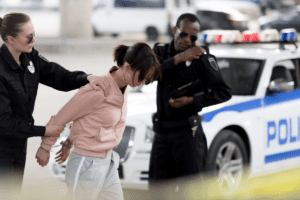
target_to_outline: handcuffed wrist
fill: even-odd
[[[47,144],[43,141],[42,140],[41,145],[46,146],[52,147],[52,145],[51,144]]]
[[[61,144],[63,148],[72,148],[73,145],[72,144],[70,145],[66,145],[64,141],[61,141],[60,145]],[[66,139],[66,141],[67,141],[67,140]]]
[[[40,146],[41,147],[46,150],[49,151],[51,151],[52,147],[52,145],[46,144],[42,142]]]
[[[48,152],[52,151],[50,150],[52,149],[48,150],[41,146],[38,148],[40,148]]]

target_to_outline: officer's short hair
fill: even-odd
[[[181,15],[180,15],[178,19],[177,20],[176,25],[179,29],[180,23],[181,21],[187,18],[187,20],[188,18],[190,22],[195,23],[193,22],[198,22],[200,26],[201,24],[199,18],[195,15],[191,13],[185,13]]]

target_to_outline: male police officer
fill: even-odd
[[[195,46],[197,35],[200,30],[200,21],[195,15],[187,13],[180,16],[177,21],[176,26],[173,27],[174,39],[171,43],[162,44],[155,44],[154,50],[161,64],[162,70],[162,80],[158,80],[157,93],[157,113],[154,115],[153,120],[155,135],[151,153],[149,175],[149,187],[152,194],[160,192],[156,190],[180,177],[188,177],[203,172],[207,155],[207,148],[206,139],[201,126],[201,117],[196,114],[203,109],[202,108],[226,101],[231,98],[231,91],[222,78],[214,57],[208,54],[204,55],[205,51],[203,48]],[[201,84],[199,84],[197,93],[189,96],[184,96],[177,98],[171,98],[170,94],[174,91],[182,86],[195,81],[200,78]],[[164,199],[159,194],[155,199]],[[185,63],[187,61],[192,61],[191,65]]]

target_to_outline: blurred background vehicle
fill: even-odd
[[[0,0],[0,9],[47,9],[58,10],[60,5],[60,0]],[[92,0],[92,4],[95,9],[97,6],[102,4],[103,0]]]
[[[196,2],[196,5],[198,8],[196,13],[201,23],[201,31],[204,31],[210,29],[234,30],[238,30],[243,31],[248,29],[248,27],[249,17],[246,15],[241,13],[237,10],[233,8],[229,7],[222,7],[222,9],[217,9],[214,5],[210,6],[206,4],[202,4],[202,2]]]
[[[147,36],[148,40],[157,40],[158,36],[162,34],[172,34],[170,27],[174,26],[178,17],[182,14],[187,12],[191,13],[195,13],[194,5],[192,0],[154,0],[156,1],[148,0],[108,0],[101,6],[97,7],[92,16],[92,21],[95,35],[103,33],[108,33],[116,36],[120,33],[128,33],[145,32]]]
[[[299,33],[300,29],[300,15],[299,4],[298,6],[294,6],[286,4],[283,4],[279,1],[266,1],[265,10],[266,15],[260,17],[258,20],[260,27],[261,30],[270,29],[277,29],[278,31],[285,28],[295,28]]]
[[[195,0],[196,13],[199,18],[201,22],[201,31],[208,29],[238,30],[243,31],[248,29],[253,30],[258,30],[259,28],[257,21],[261,14],[260,6],[256,3],[250,1],[232,0]]]

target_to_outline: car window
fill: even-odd
[[[297,77],[296,75],[298,70],[300,69],[296,70],[295,62],[298,60],[292,60],[288,59],[290,60],[285,60],[277,62],[275,64],[272,70],[271,78],[270,79],[270,83],[275,80],[277,79],[283,81],[293,83],[294,87],[286,90],[284,91],[290,91],[295,89],[296,86],[297,88],[298,82]],[[271,94],[271,90],[270,92],[268,88],[267,90],[267,95]]]
[[[115,7],[122,8],[122,7],[125,8],[164,8],[165,6],[165,0],[115,0]]]
[[[263,60],[244,59],[230,58],[218,58],[218,64],[220,68],[220,71],[226,83],[231,87],[232,93],[234,95],[253,95],[255,94],[259,79],[261,73]]]

